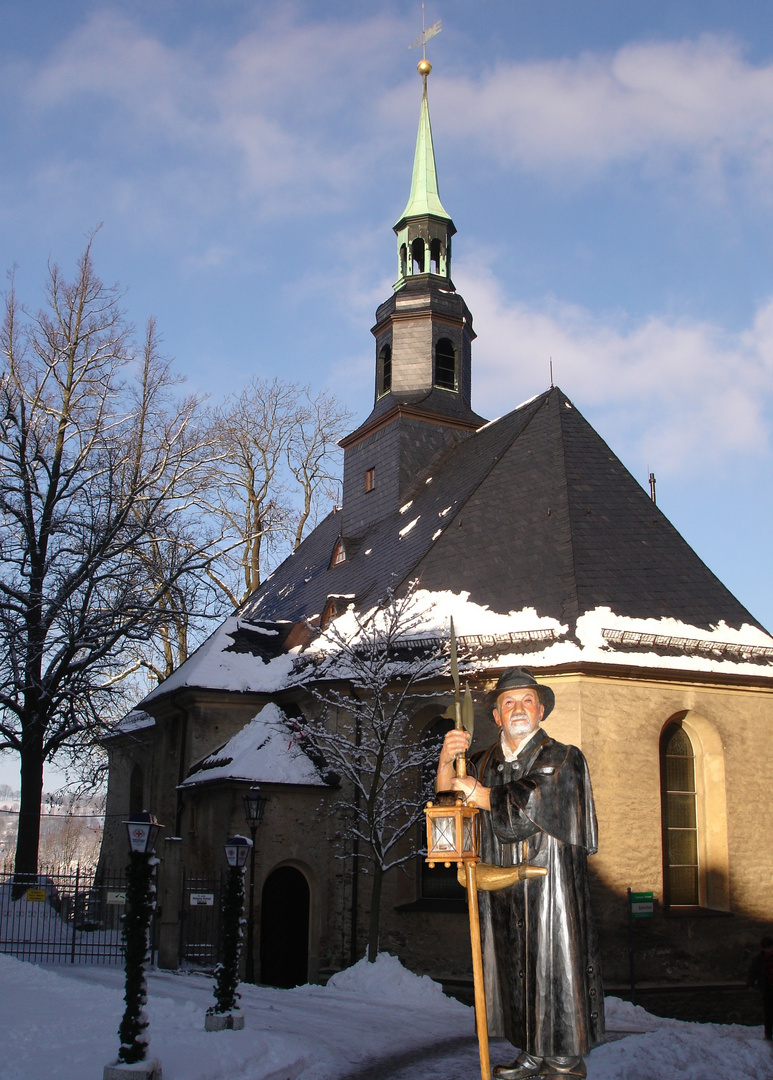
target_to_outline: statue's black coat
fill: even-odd
[[[604,1007],[597,936],[590,909],[586,856],[597,851],[597,822],[586,761],[579,749],[556,742],[540,730],[517,761],[505,763],[500,743],[470,760],[481,773],[480,782],[491,788],[491,813],[481,812],[481,855],[484,862],[506,866],[526,862],[547,868],[548,876],[531,878],[498,891],[479,893],[489,1033],[509,1039],[514,1045],[539,1057],[583,1055],[602,1039],[604,1028]]]

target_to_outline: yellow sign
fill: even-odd
[[[45,902],[46,898],[46,893],[45,889],[33,888],[29,888],[26,892],[26,899],[30,902]]]

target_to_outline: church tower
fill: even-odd
[[[342,536],[356,538],[369,527],[400,507],[417,477],[442,449],[477,429],[485,421],[471,409],[471,347],[475,336],[470,312],[451,280],[451,239],[457,230],[440,200],[427,94],[427,80],[432,65],[424,58],[418,66],[423,88],[411,186],[407,204],[394,229],[397,239],[398,277],[391,296],[378,308],[372,332],[376,341],[374,408],[364,423],[340,442],[345,451]]]

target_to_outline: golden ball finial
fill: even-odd
[[[419,74],[425,77],[429,75],[432,69],[431,63],[425,58],[418,62],[417,69]]]

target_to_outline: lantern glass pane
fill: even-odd
[[[130,845],[131,852],[146,852],[150,830],[150,825],[142,823],[131,823],[131,827],[129,831]]]
[[[452,816],[448,817],[432,817],[432,850],[437,851],[457,851],[456,842],[455,817]]]
[[[463,846],[463,852],[472,852],[474,849],[474,819],[471,817],[465,817],[464,821],[463,832],[464,839]]]

